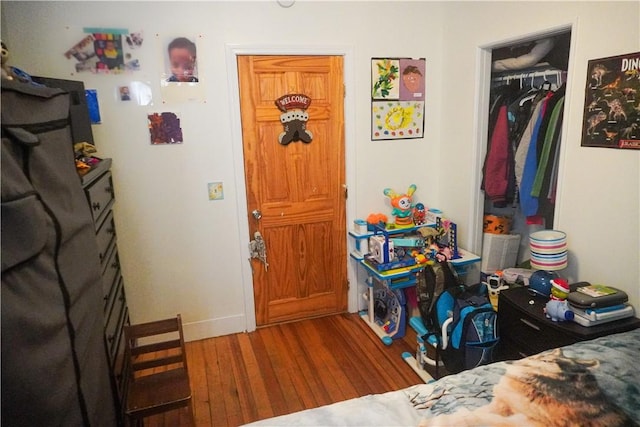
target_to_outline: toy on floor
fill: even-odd
[[[494,274],[490,275],[487,279],[488,290],[489,298],[494,309],[497,311],[498,309],[499,294],[501,290],[509,289],[509,286],[503,283],[502,275],[502,271],[498,271]]]
[[[559,278],[551,279],[551,292],[550,299],[547,303],[544,310],[546,317],[555,322],[557,321],[574,320],[574,313],[569,307],[566,299],[570,291],[569,283],[565,279]]]
[[[392,211],[392,215],[395,216],[395,225],[401,227],[408,227],[413,226],[413,213],[412,196],[418,187],[414,184],[411,184],[406,193],[402,194],[396,193],[393,189],[389,188],[384,189],[383,192],[391,201]]]

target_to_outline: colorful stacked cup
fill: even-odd
[[[568,257],[567,238],[566,233],[556,230],[542,230],[530,234],[531,267],[534,269],[549,271],[560,270],[567,267]]]

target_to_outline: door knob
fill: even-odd
[[[262,214],[260,210],[256,209],[252,211],[252,215],[256,220],[260,220],[262,218]]]

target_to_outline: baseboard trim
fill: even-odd
[[[186,342],[209,338],[237,333],[246,331],[245,326],[246,319],[244,315],[240,314],[238,315],[187,323],[183,323],[183,328],[184,338]]]

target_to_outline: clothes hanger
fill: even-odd
[[[547,76],[547,72],[546,69],[543,73],[544,78],[544,82],[542,86],[542,90],[549,91],[549,90],[553,90],[551,82],[548,81]]]

